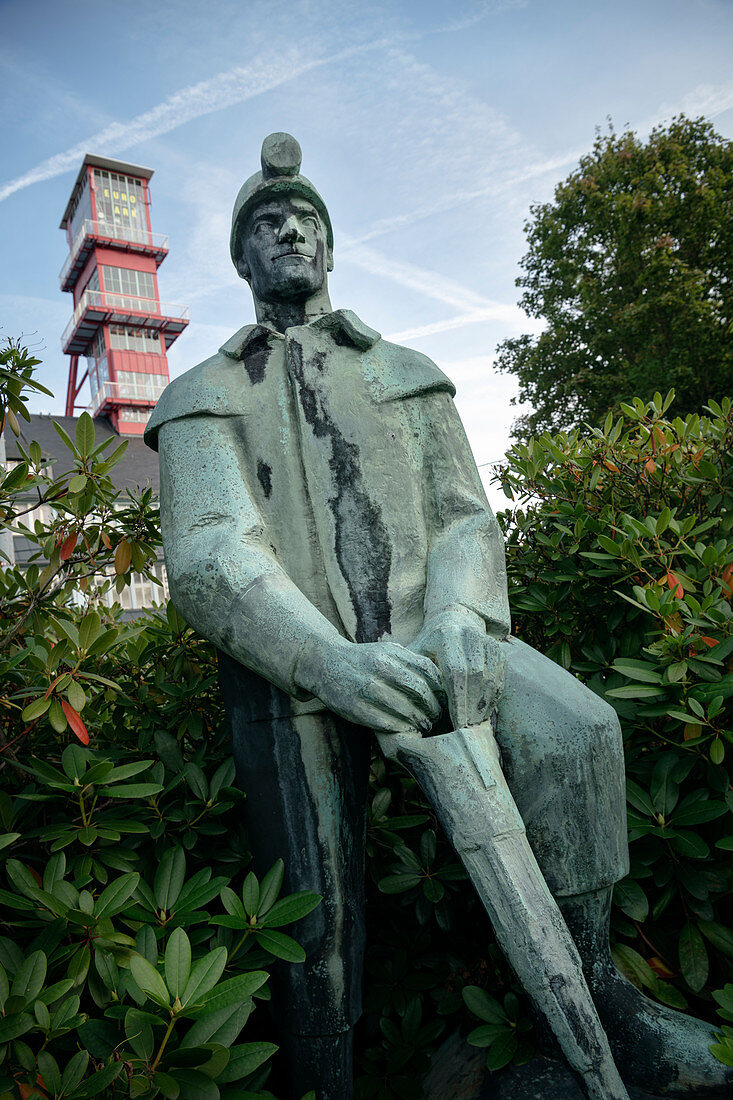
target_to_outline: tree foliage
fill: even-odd
[[[733,143],[720,137],[706,120],[679,117],[666,127],[655,128],[645,143],[632,132],[599,134],[590,153],[581,159],[579,168],[557,187],[553,202],[533,206],[526,228],[528,247],[517,284],[524,291],[519,304],[530,315],[546,324],[540,335],[507,339],[499,348],[497,367],[518,376],[520,400],[531,403],[535,411],[516,421],[515,432],[519,438],[572,427],[584,420],[598,426],[608,410],[636,396],[649,400],[655,391],[674,387],[680,412],[700,412],[707,401],[733,393]]]

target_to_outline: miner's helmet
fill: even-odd
[[[263,140],[261,155],[261,170],[250,177],[242,186],[234,204],[230,242],[230,254],[236,268],[240,262],[241,230],[250,211],[263,200],[283,194],[296,194],[310,201],[322,218],[326,228],[328,247],[333,248],[333,233],[330,218],[323,199],[310,181],[300,173],[302,158],[301,148],[296,139],[287,133],[277,132],[270,135]]]

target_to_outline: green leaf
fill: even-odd
[[[273,866],[264,877],[260,886],[260,895],[258,905],[258,911],[261,916],[265,915],[274,903],[281,890],[284,876],[284,862],[279,858]]]
[[[41,717],[49,709],[52,699],[41,697],[34,700],[25,707],[21,715],[23,722],[31,722]]]
[[[264,971],[252,971],[226,980],[220,983],[200,1000],[201,1010],[207,1012],[215,1012],[233,1005],[242,1004],[250,999],[256,991],[260,989],[268,979],[269,975]]]
[[[496,1041],[489,1049],[486,1059],[486,1067],[493,1072],[503,1068],[510,1063],[517,1050],[518,1044],[518,1040],[515,1032],[507,1031],[503,1037],[499,1037]]]
[[[680,936],[678,949],[681,971],[689,987],[696,993],[701,991],[704,986],[708,976],[709,964],[707,952],[703,939],[696,925],[689,920]]]
[[[120,766],[114,767],[110,774],[105,777],[105,782],[109,784],[119,782],[146,770],[155,762],[151,759],[144,759]]]
[[[68,484],[68,491],[70,494],[74,494],[83,492],[87,484],[87,478],[85,474],[80,473],[71,477]]]
[[[0,834],[0,850],[10,846],[21,836],[21,833],[15,832]]]
[[[155,1050],[155,1040],[151,1023],[146,1014],[130,1008],[126,1014],[124,1022],[125,1035],[135,1054],[146,1061],[150,1060]]]
[[[241,1080],[251,1074],[273,1056],[278,1049],[276,1045],[266,1042],[253,1042],[236,1046],[231,1049],[231,1055],[228,1064],[218,1078],[219,1083],[226,1084]]]
[[[84,411],[77,421],[75,429],[75,437],[76,447],[79,453],[83,456],[87,456],[94,446],[95,434],[94,423],[88,412]]]
[[[140,874],[131,872],[120,877],[108,885],[97,900],[94,907],[94,915],[99,919],[112,916],[122,911],[137,888],[140,878]]]
[[[78,1087],[74,1095],[74,1100],[85,1100],[98,1095],[111,1084],[124,1069],[124,1062],[115,1062],[93,1074]]]
[[[660,687],[654,687],[651,685],[640,684],[638,685],[629,685],[611,689],[605,692],[606,696],[615,698],[626,699],[657,698],[665,694],[664,690]]]
[[[214,1042],[228,1045],[237,1038],[248,1018],[252,1007],[251,1002],[244,1004],[233,1004],[214,1012],[209,1012],[197,1017],[196,1022],[191,1028],[180,1045],[180,1049],[190,1049]]]
[[[166,850],[161,860],[154,881],[154,894],[156,902],[160,910],[170,911],[174,906],[181,892],[185,877],[186,867],[186,860],[183,848],[177,847]]]
[[[44,1081],[46,1088],[53,1096],[61,1091],[62,1078],[58,1064],[51,1054],[47,1051],[41,1050],[37,1056],[37,1061],[38,1069]]]
[[[0,1044],[4,1044],[21,1036],[31,1029],[35,1024],[34,1018],[27,1013],[20,1013],[22,1014],[7,1016],[0,1018]]]
[[[79,626],[79,648],[83,650],[88,650],[100,634],[101,626],[101,621],[99,616],[94,610],[90,610],[83,618]]]
[[[629,917],[633,920],[644,921],[649,913],[649,902],[641,887],[634,881],[630,879],[625,879],[615,885],[613,896],[614,903]]]
[[[62,1088],[65,1093],[71,1093],[82,1080],[86,1072],[89,1061],[89,1052],[83,1049],[72,1056],[64,1069],[62,1077]]]
[[[622,944],[616,944],[612,949],[613,958],[619,970],[635,985],[639,988],[643,986],[650,988],[654,986],[657,979],[657,976],[646,961],[634,949]]]
[[[483,989],[475,986],[465,986],[462,991],[462,997],[467,1007],[480,1019],[492,1024],[501,1024],[506,1025],[508,1021],[507,1015],[500,1003]]]
[[[419,884],[421,880],[421,876],[415,872],[405,873],[386,876],[379,881],[378,886],[380,892],[387,894],[392,894],[403,893]]]
[[[626,785],[626,793],[628,802],[637,810],[642,813],[651,817],[654,816],[654,808],[650,796],[634,781],[627,778]]]
[[[47,959],[43,951],[38,950],[31,953],[17,971],[11,987],[11,997],[20,997],[31,1003],[37,997],[45,981],[47,970]]]
[[[703,935],[719,950],[733,959],[733,930],[715,922],[702,920],[698,922],[698,926]]]
[[[715,1043],[711,1045],[709,1049],[716,1059],[726,1066],[733,1067],[733,1043],[729,1041],[725,1043]]]
[[[155,967],[139,954],[132,954],[130,958],[130,969],[132,976],[142,992],[146,993],[151,999],[162,1006],[169,1007],[171,998],[163,979]]]
[[[141,783],[137,784],[126,784],[120,787],[99,787],[99,793],[105,797],[120,798],[147,798],[159,793],[163,790],[162,784],[156,783]]]
[[[638,660],[624,659],[616,659],[613,664],[613,669],[632,679],[649,683],[657,684],[661,683],[661,673],[653,666],[648,662]]]
[[[679,784],[675,782],[673,776],[679,760],[674,753],[665,753],[655,766],[653,771],[650,792],[652,801],[655,811],[662,813],[666,818],[677,803],[679,791]]]
[[[718,766],[722,764],[725,757],[725,748],[722,740],[717,736],[710,745],[709,753],[710,759],[713,764]]]
[[[498,1039],[508,1033],[511,1034],[513,1029],[506,1022],[503,1024],[486,1024],[472,1030],[466,1038],[467,1043],[472,1046],[482,1048],[489,1047]]]
[[[249,872],[244,881],[242,895],[243,908],[247,916],[252,916],[256,915],[258,910],[260,893],[259,886],[256,876],[253,872]]]
[[[280,927],[301,919],[315,909],[321,903],[322,896],[311,891],[302,891],[277,901],[262,920],[262,924],[267,927]]]
[[[720,1006],[723,1011],[728,1013],[733,1018],[733,983],[726,983],[722,989],[713,991],[712,995],[715,1000]]]
[[[726,811],[725,803],[708,800],[703,800],[688,805],[686,799],[674,812],[672,820],[675,827],[694,825],[712,821],[723,815]]]
[[[178,1082],[168,1074],[157,1070],[153,1078],[153,1083],[160,1091],[162,1096],[169,1100],[178,1100],[180,1093],[180,1086]]]
[[[184,1005],[191,1005],[201,1000],[217,983],[224,969],[227,959],[227,951],[225,947],[218,947],[194,964],[184,990],[181,1000]]]
[[[208,785],[202,769],[193,763],[190,762],[184,766],[184,776],[194,794],[203,801],[208,800]]]
[[[52,421],[52,425],[63,442],[72,453],[76,450],[73,442],[68,434],[62,426],[57,421]]]
[[[188,936],[182,928],[177,928],[171,933],[166,948],[164,962],[166,984],[174,998],[180,998],[189,979],[191,971],[191,946]]]
[[[680,854],[688,858],[700,859],[704,859],[708,857],[710,853],[709,847],[703,839],[694,832],[687,830],[675,830],[675,835],[671,838],[670,842],[673,848]]]
[[[263,930],[255,933],[255,938],[258,943],[273,955],[288,962],[299,963],[305,961],[305,950],[294,940],[285,934],[270,930]]]
[[[243,927],[247,922],[247,914],[245,909],[243,903],[233,890],[227,886],[221,890],[221,901],[230,916],[235,916],[244,922]]]
[[[181,1100],[219,1100],[220,1092],[217,1085],[205,1074],[197,1070],[191,1069],[183,1071],[174,1070],[170,1073],[179,1083],[181,1090],[180,1094]]]

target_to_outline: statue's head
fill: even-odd
[[[273,133],[263,141],[261,159],[262,169],[247,180],[240,190],[234,206],[230,244],[231,257],[239,275],[250,283],[255,298],[262,302],[299,300],[311,297],[326,286],[327,274],[333,267],[333,237],[330,219],[324,202],[310,181],[299,173],[302,153],[296,138],[284,133]]]

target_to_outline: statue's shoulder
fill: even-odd
[[[374,350],[380,361],[380,369],[374,376],[374,388],[379,401],[386,402],[433,392],[448,392],[451,396],[455,396],[455,386],[443,371],[426,355],[413,349],[382,339],[375,346]]]
[[[229,416],[239,411],[239,395],[241,376],[234,358],[228,350],[229,346],[237,341],[241,342],[245,334],[253,326],[246,326],[213,355],[171,381],[163,392],[145,428],[144,438],[147,445],[157,451],[158,447],[158,433],[164,424],[174,420],[200,415]]]

